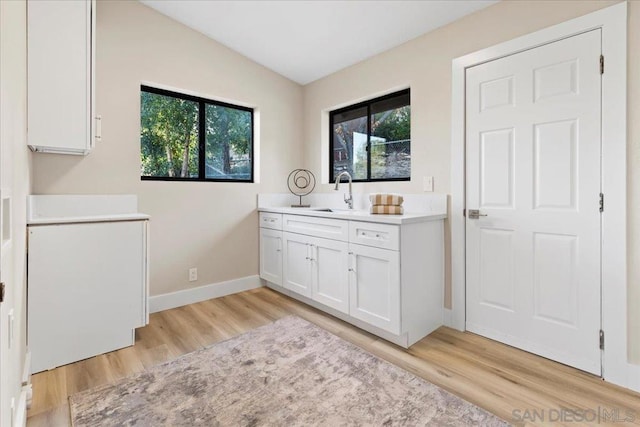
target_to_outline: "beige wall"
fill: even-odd
[[[412,119],[412,182],[355,184],[354,191],[361,192],[377,191],[422,192],[422,176],[434,176],[435,192],[450,193],[451,62],[455,58],[582,15],[616,3],[617,1],[504,1],[360,63],[305,86],[304,91],[304,116],[305,166],[327,178],[326,159],[328,132],[324,128],[328,126],[322,112],[401,87],[411,87]],[[640,363],[640,263],[634,261],[640,257],[640,225],[637,220],[640,210],[640,86],[637,76],[640,72],[640,1],[631,1],[629,7],[629,103],[629,146],[628,212],[629,238],[629,343],[631,360]],[[445,306],[451,306],[450,255],[447,247],[447,280],[445,292]],[[330,186],[324,185],[320,190],[328,190]]]
[[[2,325],[2,370],[0,377],[3,383],[3,391],[9,391],[8,395],[3,395],[0,404],[0,424],[9,426],[11,416],[9,408],[10,397],[14,397],[17,404],[21,389],[21,378],[26,347],[26,199],[31,190],[31,156],[26,144],[26,96],[27,92],[26,71],[26,2],[22,0],[9,2],[0,1],[0,148],[0,171],[3,190],[9,189],[12,201],[11,212],[12,222],[10,251],[2,266],[2,281],[6,283],[7,291],[3,305],[3,317],[7,315],[8,310],[13,306],[16,322],[15,343],[11,349],[7,348],[4,318]]]
[[[39,194],[71,193],[80,194],[130,193],[138,195],[140,210],[151,215],[151,294],[156,295],[258,274],[258,242],[256,204],[256,193],[286,191],[286,176],[290,170],[301,165],[301,121],[302,87],[137,2],[99,1],[97,13],[96,96],[98,114],[102,115],[102,140],[88,157],[34,154],[34,193]],[[260,184],[233,183],[140,181],[139,86],[143,80],[198,93],[204,96],[243,103],[258,108],[260,116]],[[198,267],[198,282],[188,282],[189,267]]]

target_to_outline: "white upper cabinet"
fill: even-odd
[[[28,0],[28,145],[33,151],[85,155],[93,148],[94,74],[93,58],[95,39],[95,1],[89,0],[68,1],[62,0],[50,0],[46,1]]]

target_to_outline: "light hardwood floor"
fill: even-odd
[[[514,424],[541,424],[554,420],[555,424],[578,425],[585,415],[589,421],[593,414],[616,416],[616,421],[635,419],[631,424],[640,425],[640,395],[604,382],[597,377],[469,333],[463,333],[443,327],[406,350],[396,346],[312,308],[266,288],[262,288],[152,314],[149,325],[138,330],[134,346],[37,374],[32,377],[34,393],[32,406],[28,414],[28,426],[70,426],[67,397],[71,394],[118,379],[268,323],[286,315],[295,314],[485,409]],[[601,424],[608,424],[603,416]]]

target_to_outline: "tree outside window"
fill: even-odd
[[[141,179],[213,181],[230,181],[253,182],[253,163],[252,158],[253,138],[253,109],[242,107],[154,88],[142,85],[141,91]]]
[[[331,139],[330,144],[330,177],[332,181],[341,171],[348,171],[356,181],[410,180],[411,164],[411,151],[410,122],[411,110],[409,89],[330,112]]]

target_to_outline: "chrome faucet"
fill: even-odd
[[[334,190],[337,191],[339,188],[340,181],[342,176],[346,175],[348,177],[349,187],[349,191],[348,198],[345,194],[344,198],[344,202],[348,204],[348,209],[353,209],[353,205],[352,184],[352,178],[350,174],[346,171],[343,171],[336,177],[335,182],[335,186]]]

